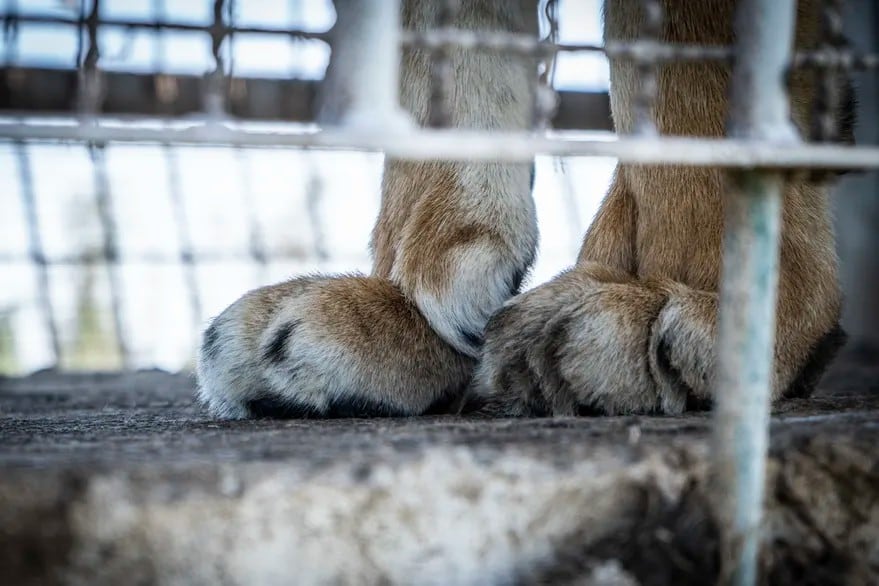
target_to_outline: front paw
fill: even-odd
[[[390,282],[372,277],[316,278],[294,280],[248,293],[223,312],[206,331],[198,362],[199,398],[215,416],[225,418],[268,417],[350,417],[419,415],[460,397],[472,370],[472,359],[458,353],[439,338],[413,304]]]
[[[680,287],[670,292],[667,302],[659,314],[654,325],[649,345],[650,370],[662,399],[664,412],[677,412],[683,410],[706,410],[711,407],[714,378],[715,353],[714,349],[717,302],[716,294],[691,290]]]
[[[488,324],[483,357],[477,369],[470,393],[470,402],[481,406],[482,412],[513,416],[644,413],[660,411],[679,412],[683,407],[663,404],[651,375],[647,349],[652,325],[665,301],[665,293],[630,280],[622,282],[601,282],[575,269],[542,286],[511,300]]]

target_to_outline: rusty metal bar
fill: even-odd
[[[723,275],[721,284],[717,350],[718,361],[714,434],[716,497],[722,532],[723,581],[742,586],[757,583],[771,391],[772,385],[781,211],[785,177],[778,169],[746,169],[733,174],[733,186],[726,196]],[[796,146],[800,140],[791,121],[785,81],[794,39],[796,0],[742,0],[736,10],[737,58],[732,80],[730,135],[735,138],[751,139],[782,146]]]

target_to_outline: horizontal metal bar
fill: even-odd
[[[531,36],[500,31],[478,31],[448,27],[424,31],[401,31],[401,41],[403,45],[428,50],[437,50],[455,47],[464,49],[544,56],[548,56],[560,52],[600,52],[614,58],[647,59],[659,61],[678,60],[728,60],[732,54],[729,47],[685,45],[668,45],[644,41],[617,42],[606,45],[586,43],[552,43],[539,40]],[[100,18],[99,26],[153,31],[170,30],[216,34],[223,37],[233,34],[259,34],[329,42],[330,33],[278,27],[201,24],[162,20],[144,21],[126,19]],[[84,26],[88,23],[85,19],[52,15],[5,15],[0,15],[0,21],[6,26],[19,23]]]
[[[429,50],[437,50],[455,47],[465,49],[544,56],[562,52],[598,52],[612,58],[637,60],[643,62],[693,61],[730,61],[733,57],[732,47],[673,44],[667,44],[648,41],[613,42],[604,45],[585,43],[550,43],[525,35],[500,31],[479,31],[451,28],[441,28],[427,31],[402,31],[401,40],[404,45]],[[226,25],[216,27],[211,23],[192,23],[162,20],[149,21],[109,18],[100,18],[99,26],[119,27],[134,30],[172,30],[218,34],[222,37],[232,34],[257,34],[292,37],[304,40],[316,40],[328,42],[330,33],[281,27]],[[836,67],[859,70],[879,68],[879,54],[859,54],[849,50],[800,52],[794,56],[794,67]],[[35,14],[22,15],[9,13],[0,15],[0,22],[5,26],[21,23],[84,26],[88,23],[85,18]]]
[[[218,32],[223,36],[227,36],[231,34],[257,34],[286,36],[306,40],[314,40],[327,41],[328,32],[312,31],[307,31],[299,29],[279,27],[229,25],[225,26],[215,27],[213,23],[191,23],[177,21],[157,20],[149,21],[101,17],[98,21],[100,27],[119,27],[134,30],[151,30],[155,31],[170,30],[211,33]],[[83,18],[41,14],[7,14],[0,14],[0,22],[5,27],[21,23],[28,24],[52,24],[70,26],[87,26],[87,18]]]
[[[180,145],[216,145],[264,148],[301,148],[379,151],[395,158],[415,160],[428,159],[467,161],[529,161],[536,155],[614,157],[624,163],[641,164],[705,166],[732,168],[770,168],[846,170],[879,168],[879,147],[857,147],[827,144],[779,144],[747,139],[707,139],[676,137],[619,137],[614,141],[585,137],[579,132],[552,132],[541,134],[522,132],[487,132],[460,130],[418,130],[409,132],[381,133],[333,128],[311,132],[283,129],[248,128],[243,125],[199,122],[185,127],[177,120],[172,127],[160,128],[163,121],[154,119],[126,119],[125,124],[98,121],[94,124],[65,124],[40,122],[0,121],[0,139],[82,142],[170,143]]]
[[[600,52],[610,58],[629,59],[645,62],[694,61],[731,61],[734,55],[732,47],[656,43],[651,41],[610,42],[605,45],[585,43],[552,43],[538,40],[530,36],[500,31],[479,31],[451,28],[441,28],[425,31],[402,31],[401,40],[404,45],[429,50],[437,50],[455,47],[466,49],[543,56],[547,56],[561,52]],[[281,27],[202,24],[162,20],[149,21],[113,18],[101,18],[98,22],[99,26],[119,27],[134,30],[171,30],[217,34],[222,37],[232,34],[257,34],[293,37],[298,39],[328,42],[330,33]],[[879,68],[879,54],[863,54],[843,49],[832,51],[798,52],[793,59],[793,67],[811,67],[815,68],[838,67],[843,69],[864,70]],[[65,25],[85,27],[87,23],[86,18],[36,14],[7,14],[0,14],[0,22],[5,27],[20,23]]]
[[[808,52],[801,52],[794,55],[793,60],[793,68],[831,68],[860,71],[866,70],[879,69],[879,54],[859,53],[843,48],[835,48],[831,50],[819,50]]]
[[[497,31],[479,31],[451,28],[439,28],[425,31],[404,31],[402,37],[403,45],[430,50],[436,50],[452,48],[500,52],[537,56],[548,56],[563,52],[593,52],[602,53],[611,58],[627,59],[659,62],[672,61],[728,60],[734,56],[730,47],[675,44],[665,44],[652,41],[644,41],[610,42],[605,45],[585,43],[553,43],[540,40],[528,35]]]

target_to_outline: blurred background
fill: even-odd
[[[0,140],[0,374],[21,375],[48,368],[76,371],[158,368],[175,371],[191,368],[200,331],[209,319],[249,289],[305,273],[369,271],[367,242],[378,208],[382,156],[370,153],[130,144],[95,144]],[[205,110],[203,85],[218,65],[209,30],[214,17],[212,0],[101,0],[101,18],[118,24],[102,24],[96,31],[104,95],[102,111],[110,116],[149,116],[151,120],[193,117]],[[219,66],[230,81],[225,96],[230,114],[250,124],[310,126],[315,90],[329,60],[329,47],[321,40],[258,33],[261,28],[326,32],[336,19],[331,0],[249,0],[226,3],[225,22],[254,32],[234,33],[219,48]],[[77,113],[78,68],[87,57],[87,31],[74,20],[89,10],[78,0],[0,0],[4,26],[0,55],[0,121],[39,115],[66,125]],[[536,163],[535,197],[541,234],[540,254],[526,286],[539,284],[571,264],[610,180],[615,160],[539,157]],[[872,173],[847,176],[837,187],[839,247],[847,299],[845,322],[856,346],[876,344],[879,321],[879,179]],[[562,53],[555,64],[551,81],[562,97],[554,125],[612,139],[607,103],[608,68],[600,55]],[[560,0],[556,6],[560,42],[601,43],[600,0]],[[879,37],[879,7],[869,0],[850,1],[846,24],[852,44],[868,51]],[[855,79],[859,94],[858,140],[878,143],[876,80],[865,74]],[[135,28],[124,23],[168,21],[183,25],[174,30]],[[32,23],[14,17],[35,16]]]

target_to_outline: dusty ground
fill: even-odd
[[[192,378],[144,371],[138,374],[70,377],[44,373],[23,379],[0,379],[0,574],[17,583],[162,584],[353,583],[501,583],[652,584],[715,583],[719,570],[717,531],[708,507],[714,488],[708,475],[710,418],[702,413],[685,417],[486,420],[443,417],[384,420],[215,422],[192,403]],[[780,404],[773,419],[764,573],[767,582],[789,584],[869,584],[879,582],[879,362],[872,353],[852,353],[827,376],[815,398]]]

